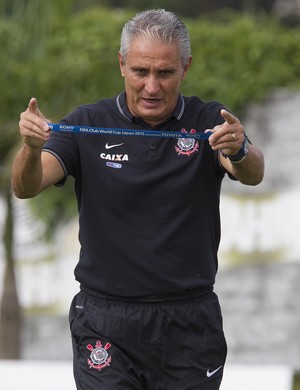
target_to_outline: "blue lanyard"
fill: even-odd
[[[125,136],[138,136],[149,137],[172,138],[188,138],[201,139],[203,140],[208,139],[212,132],[203,132],[199,133],[195,132],[175,132],[169,131],[147,130],[124,129],[116,128],[101,128],[95,127],[79,126],[60,124],[54,124],[50,123],[49,126],[50,130],[57,132],[68,132],[86,134],[108,135]]]

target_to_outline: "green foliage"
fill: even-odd
[[[7,56],[1,56],[0,61],[1,71],[0,78],[5,92],[0,98],[2,107],[6,108],[1,111],[0,122],[18,117],[20,110],[25,108],[28,100],[32,96],[37,96],[42,108],[52,118],[57,120],[78,104],[97,100],[101,98],[117,94],[123,87],[123,81],[119,73],[117,57],[121,29],[124,23],[132,14],[128,11],[110,11],[99,7],[71,16],[68,22],[62,20],[45,40],[39,55],[29,49],[27,28],[7,21],[0,21],[0,44]],[[214,21],[206,19],[190,19],[186,21],[190,30],[194,61],[189,75],[183,86],[184,93],[198,95],[206,99],[218,99],[233,109],[239,111],[250,102],[262,98],[273,88],[279,86],[299,86],[300,58],[299,29],[287,29],[272,19],[265,17],[255,18],[238,14],[230,14]],[[16,47],[23,47],[23,50],[16,50]]]
[[[249,103],[263,99],[273,88],[281,86],[289,87],[294,86],[300,87],[300,29],[290,30],[284,28],[274,20],[264,17],[254,19],[249,16],[242,16],[238,14],[225,15],[223,19],[213,23],[208,20],[195,21],[191,20],[187,23],[190,29],[194,60],[188,82],[184,90],[188,93],[193,93],[203,97],[207,100],[216,99],[221,101],[230,108],[240,114]]]
[[[193,55],[193,64],[187,79],[183,85],[183,92],[187,94],[195,94],[206,100],[217,99],[239,114],[251,102],[260,100],[273,88],[281,86],[300,87],[300,29],[286,29],[275,20],[264,17],[254,17],[238,14],[226,14],[215,22],[204,19],[190,19],[186,21],[191,35]],[[132,15],[128,12],[116,11],[97,8],[73,16],[68,26],[62,24],[47,45],[47,61],[43,58],[31,64],[36,83],[32,80],[30,84],[35,86],[33,93],[39,97],[41,102],[56,120],[79,104],[118,94],[123,87],[123,81],[120,75],[117,60],[117,54],[119,47],[119,38],[123,24]]]
[[[68,26],[62,25],[60,29],[49,42],[48,50],[48,59],[46,63],[36,63],[36,73],[39,77],[39,91],[40,95],[52,112],[51,115],[58,119],[79,104],[90,102],[119,93],[123,86],[123,82],[119,74],[119,69],[117,57],[119,48],[119,38],[124,20],[130,16],[122,12],[114,12],[97,8],[73,16]]]
[[[205,15],[215,15],[218,10],[226,8],[249,13],[265,11],[266,12],[272,12],[274,5],[274,0],[214,0],[210,1],[204,0],[187,0],[183,1],[165,0],[73,0],[73,10],[80,10],[98,5],[107,6],[111,8],[131,9],[142,10],[156,8],[163,8],[175,12],[182,17],[187,17],[198,18]]]
[[[38,100],[41,111],[54,122],[58,120],[79,104],[95,101],[118,94],[124,87],[123,79],[120,75],[117,58],[121,30],[123,25],[135,12],[107,9],[96,7],[85,11],[72,14],[68,18],[56,17],[57,13],[53,13],[52,22],[42,21],[42,29],[30,28],[36,19],[36,11],[31,21],[20,23],[14,18],[0,19],[0,43],[2,51],[5,55],[0,56],[1,109],[0,116],[1,132],[11,130],[11,124],[15,124],[15,139],[19,139],[17,127],[20,112],[26,108],[30,97],[35,96]],[[183,93],[190,95],[197,95],[204,100],[218,100],[240,115],[248,104],[264,98],[273,87],[293,87],[300,88],[300,28],[288,29],[282,26],[275,20],[262,16],[254,18],[248,15],[226,13],[213,20],[197,18],[185,20],[190,31],[193,55],[193,63],[189,74],[183,85]],[[64,211],[66,199],[69,204],[73,198],[70,190],[64,191],[53,189],[48,198],[44,195],[34,201],[40,216],[45,218],[53,229],[61,217],[70,217],[67,206]],[[0,153],[10,149],[7,144]],[[14,139],[9,132],[9,143]]]

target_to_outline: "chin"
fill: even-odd
[[[164,118],[168,117],[165,113],[160,110],[153,108],[153,109],[140,110],[140,116],[148,120],[155,121],[159,121],[164,120]]]

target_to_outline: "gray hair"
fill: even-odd
[[[121,38],[120,52],[125,62],[126,61],[126,57],[130,47],[131,41],[136,38],[143,36],[147,38],[159,39],[166,43],[177,43],[179,47],[180,52],[184,66],[187,65],[191,54],[191,50],[189,32],[182,20],[174,13],[163,9],[158,9],[156,10],[150,10],[139,13],[128,21],[124,26],[122,31]]]

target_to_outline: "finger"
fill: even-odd
[[[30,132],[31,133],[46,133],[50,131],[49,126],[44,120],[40,119],[37,115],[32,113],[27,110],[20,115],[19,127],[22,134]]]
[[[229,112],[224,109],[222,109],[221,112],[221,114],[225,121],[229,124],[233,124],[237,123],[238,119],[233,115]]]
[[[41,122],[36,121],[28,120],[24,118],[20,121],[20,130],[22,135],[30,136],[31,135],[39,135],[44,136],[45,131],[43,127],[43,122],[39,123]]]
[[[39,110],[38,105],[37,99],[35,98],[31,98],[28,107],[29,112],[37,116],[43,120],[43,122],[37,122],[39,123],[41,128],[43,128],[44,131],[48,131],[49,129],[48,123],[51,123],[51,120],[45,117],[43,113]]]

